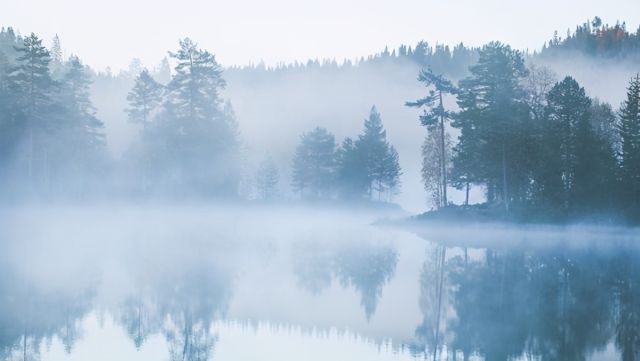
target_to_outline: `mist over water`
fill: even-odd
[[[77,56],[67,56],[57,34],[50,45],[36,34],[24,35],[10,27],[0,27],[0,361],[121,360],[207,361],[212,360],[328,360],[539,361],[640,360],[640,35],[619,22],[610,26],[596,16],[560,38],[557,33],[538,51],[524,52],[496,40],[481,47],[420,43],[385,49],[357,60],[312,59],[305,62],[235,66],[218,62],[214,49],[206,49],[195,39],[182,37],[156,66],[145,68],[137,58],[121,72],[95,71]]]
[[[2,241],[0,286],[2,290],[0,355],[7,359],[71,360],[108,357],[181,360],[252,359],[344,360],[363,359],[396,360],[433,358],[434,349],[438,360],[469,355],[483,359],[527,358],[616,360],[630,350],[638,336],[632,316],[640,311],[634,291],[640,282],[636,270],[638,262],[637,229],[600,228],[598,234],[590,227],[522,228],[507,225],[453,230],[457,226],[398,228],[370,224],[388,214],[349,209],[216,206],[111,206],[97,207],[26,207],[2,211],[0,233]]]

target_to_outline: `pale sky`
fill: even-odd
[[[109,67],[116,71],[127,67],[133,57],[138,57],[147,66],[153,66],[171,50],[175,49],[179,38],[190,36],[202,47],[212,51],[223,65],[256,63],[262,61],[268,64],[313,58],[354,58],[380,51],[386,46],[395,47],[402,43],[414,45],[420,39],[435,43],[481,45],[492,40],[499,40],[521,49],[538,49],[557,29],[563,37],[567,29],[597,15],[610,24],[626,19],[629,30],[637,30],[640,13],[640,0],[538,0],[534,1],[480,0],[273,0],[269,1],[249,0],[105,0],[101,1],[79,0],[4,0],[0,10],[0,26],[12,26],[24,34],[33,32],[45,39],[48,46],[56,32],[60,37],[66,54],[77,54],[86,63],[98,69]]]

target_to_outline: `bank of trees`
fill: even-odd
[[[90,97],[91,71],[75,56],[63,58],[59,38],[55,37],[51,51],[44,46],[42,40],[34,34],[22,37],[9,28],[0,30],[0,172],[3,197],[14,199],[42,199],[61,198],[82,199],[114,193],[172,196],[236,196],[239,173],[239,144],[233,111],[229,103],[223,101],[220,92],[225,85],[221,69],[214,56],[188,39],[181,40],[179,49],[172,55],[176,65],[174,74],[166,85],[159,84],[146,70],[140,73],[127,98],[129,120],[141,125],[141,132],[129,151],[125,153],[120,163],[108,158],[102,122],[98,118]]]
[[[359,63],[365,68],[385,61],[433,66],[418,76],[427,87],[427,96],[407,104],[424,110],[419,119],[427,132],[423,153],[422,176],[437,208],[451,204],[446,191],[451,186],[468,192],[472,186],[485,188],[487,202],[508,211],[535,210],[551,215],[583,215],[601,212],[640,216],[640,81],[638,75],[630,81],[625,102],[617,109],[590,96],[574,78],[555,79],[546,69],[526,67],[523,54],[495,41],[479,49],[430,47],[425,43],[383,52]],[[140,125],[140,133],[119,162],[108,158],[103,125],[90,98],[92,72],[75,56],[64,58],[59,38],[55,38],[50,51],[36,35],[19,36],[10,29],[0,30],[0,184],[3,197],[24,198],[84,197],[111,193],[130,195],[188,197],[237,197],[241,174],[241,146],[233,109],[221,95],[226,83],[214,55],[187,39],[182,40],[172,56],[175,67],[172,73],[166,60],[160,73],[139,69],[126,97],[129,121]],[[396,150],[388,142],[379,112],[373,107],[361,135],[338,142],[326,129],[318,128],[303,135],[292,159],[291,190],[305,198],[330,198],[388,200],[399,190],[401,170]],[[610,27],[595,24],[586,25],[553,47],[568,47],[572,42],[604,48],[618,44],[631,53],[638,36],[628,33],[624,26]],[[278,193],[279,172],[273,161],[264,163],[254,178],[257,198],[274,199]],[[464,77],[455,85],[440,74],[440,68]],[[315,64],[308,64],[288,71],[301,71]],[[457,69],[473,61],[477,61],[466,70]],[[330,70],[332,64],[317,65]],[[447,100],[456,99],[456,108]]]
[[[4,198],[51,198],[60,195],[76,198],[96,190],[104,168],[105,153],[105,142],[102,122],[97,119],[89,94],[90,76],[87,69],[77,57],[71,57],[63,63],[42,44],[42,40],[34,34],[20,38],[10,29],[3,29],[0,35],[0,175]],[[56,66],[57,71],[52,73],[51,66]]]
[[[574,31],[567,30],[566,36],[563,37],[557,33],[544,46],[541,52],[542,56],[560,56],[570,53],[578,53],[594,57],[614,59],[632,59],[636,60],[640,59],[640,28],[628,30],[625,22],[618,22],[614,25],[610,25],[603,22],[601,18],[596,16],[593,20],[584,22],[583,24],[576,26]]]
[[[522,54],[501,43],[493,42],[480,49],[478,63],[470,67],[470,75],[459,82],[456,91],[458,111],[453,116],[452,126],[458,129],[459,137],[454,147],[449,186],[465,189],[470,184],[482,186],[486,191],[486,200],[489,204],[500,205],[508,214],[514,207],[520,212],[529,213],[535,210],[550,217],[563,216],[582,216],[597,213],[621,213],[637,215],[640,182],[638,161],[640,132],[640,113],[639,109],[640,85],[637,76],[631,80],[626,100],[616,114],[609,105],[590,98],[583,87],[570,76],[549,85],[549,78],[536,69],[526,68]],[[440,150],[426,147],[425,155],[433,163],[442,163]],[[437,144],[431,134],[440,130],[428,128],[427,144]],[[442,181],[445,177],[438,175],[435,179],[425,177],[427,185]],[[434,111],[449,114],[436,107]],[[421,118],[424,125],[425,114]]]
[[[220,94],[225,85],[221,68],[211,53],[198,47],[193,41],[187,38],[180,41],[178,51],[170,53],[176,63],[174,74],[167,85],[163,86],[152,78],[145,69],[141,72],[127,98],[129,103],[128,112],[130,121],[143,125],[140,136],[127,156],[132,165],[130,169],[139,180],[136,191],[145,194],[159,194],[182,196],[236,197],[238,193],[239,171],[239,145],[236,122],[230,104],[224,102]]]
[[[2,194],[18,199],[76,198],[80,199],[111,194],[145,197],[187,198],[192,197],[237,198],[241,174],[241,146],[232,106],[220,96],[226,84],[214,55],[188,39],[182,39],[176,52],[170,52],[175,68],[163,81],[158,81],[158,75],[140,67],[126,98],[127,104],[125,111],[130,122],[139,125],[139,133],[120,161],[108,157],[103,126],[90,99],[90,87],[93,74],[75,55],[64,59],[59,37],[55,37],[50,51],[36,35],[21,37],[8,28],[0,32],[0,165]],[[374,108],[365,123],[365,129],[357,139],[346,139],[342,145],[336,146],[333,135],[319,128],[304,135],[302,144],[297,148],[293,166],[292,187],[306,198],[336,197],[351,198],[390,199],[399,189],[400,170],[397,151],[388,144],[379,113]],[[271,200],[278,197],[279,172],[273,160],[267,158],[254,175],[256,198]]]
[[[300,143],[297,147],[294,155],[292,171],[292,187],[304,198],[329,198],[338,197],[344,199],[359,199],[388,200],[399,191],[401,171],[398,154],[394,147],[388,143],[380,114],[374,106],[371,110],[368,118],[364,122],[364,129],[357,139],[346,138],[341,145],[337,146],[334,135],[327,130],[319,127],[302,135]]]

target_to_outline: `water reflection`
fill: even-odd
[[[419,306],[424,318],[415,331],[416,336],[416,340],[410,344],[411,351],[417,355],[425,354],[430,351],[435,360],[441,345],[445,344],[442,339],[446,336],[444,332],[446,330],[443,320],[447,320],[447,316],[449,297],[449,288],[444,286],[448,284],[448,273],[446,269],[446,247],[438,246],[427,251],[425,259],[420,276],[420,291]]]
[[[128,295],[115,311],[117,318],[138,350],[150,336],[159,333],[164,336],[169,350],[170,360],[195,361],[209,360],[218,338],[211,326],[214,321],[225,317],[231,295],[231,276],[225,271],[220,269],[208,259],[204,258],[190,259],[188,263],[183,261],[165,265],[152,274],[134,275],[136,279],[135,292]]]
[[[39,263],[27,252],[3,242],[0,263],[0,360],[36,360],[61,359],[51,354],[52,344],[58,344],[71,357],[88,334],[96,334],[96,329],[86,329],[87,319],[99,314],[114,321],[102,327],[117,327],[126,337],[133,352],[143,353],[146,347],[157,347],[160,339],[164,359],[190,361],[225,359],[255,359],[242,352],[261,346],[265,354],[280,355],[260,359],[312,359],[314,352],[328,359],[378,359],[481,360],[640,360],[640,250],[634,245],[605,247],[575,246],[554,242],[555,246],[522,247],[522,239],[510,233],[518,247],[505,247],[509,242],[500,239],[500,247],[472,248],[431,242],[403,232],[341,223],[339,231],[312,227],[288,230],[263,228],[256,239],[256,232],[222,231],[215,223],[187,236],[171,233],[165,231],[130,239],[125,236],[82,266],[62,268],[62,262]],[[58,244],[62,255],[80,244]],[[320,346],[312,346],[311,339],[326,342]],[[64,263],[82,262],[75,258],[64,259]],[[122,235],[135,234],[129,230],[122,230]],[[32,250],[37,241],[24,248]],[[322,347],[313,351],[304,347]]]
[[[389,245],[369,244],[365,242],[351,241],[336,245],[315,243],[298,243],[294,250],[294,270],[301,286],[315,294],[319,294],[323,290],[329,287],[333,278],[337,278],[343,287],[352,287],[359,293],[361,298],[360,303],[368,321],[373,316],[384,286],[393,276],[397,261],[397,251]]]
[[[81,335],[80,321],[89,312],[93,293],[92,289],[68,290],[58,290],[44,289],[19,273],[5,267],[0,267],[1,276],[0,283],[0,359],[7,360],[39,360],[41,348],[44,344],[50,344],[54,337],[60,340],[66,352],[71,353],[75,343]]]
[[[445,330],[448,353],[453,357],[461,355],[465,361],[474,354],[488,360],[509,360],[523,357],[544,360],[584,360],[597,351],[602,351],[614,341],[622,360],[638,360],[640,313],[640,275],[638,271],[638,253],[632,250],[600,252],[575,249],[554,249],[534,252],[504,250],[498,251],[486,250],[477,259],[467,262],[460,255],[448,259],[445,267],[450,310],[454,315],[447,321]],[[426,339],[425,345],[433,347],[429,336],[434,333],[421,325],[416,332],[418,339]],[[432,283],[423,277],[423,287],[428,288]]]

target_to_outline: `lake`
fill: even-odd
[[[7,360],[414,360],[634,360],[640,357],[640,253],[635,245],[637,230],[573,226],[566,228],[440,225],[408,228],[375,226],[372,222],[384,215],[360,210],[318,208],[171,206],[48,207],[3,209],[0,213],[0,358]]]

